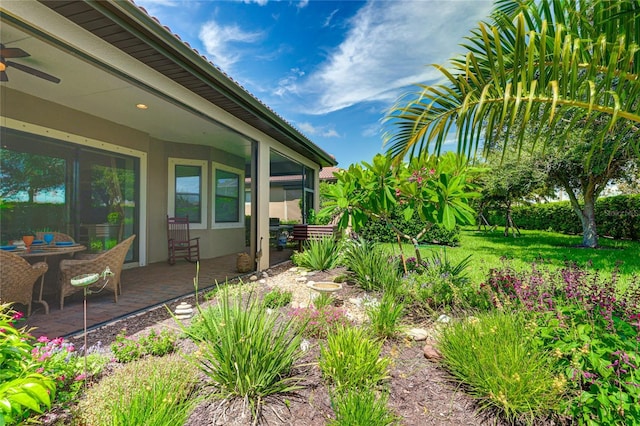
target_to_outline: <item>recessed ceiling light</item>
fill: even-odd
[[[149,107],[145,104],[140,103],[136,105],[136,108],[143,110],[149,109],[147,108]]]

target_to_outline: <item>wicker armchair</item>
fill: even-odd
[[[82,291],[82,287],[71,286],[70,280],[74,277],[83,274],[102,273],[108,265],[114,275],[108,278],[108,282],[106,288],[114,292],[114,301],[117,303],[118,292],[121,293],[121,285],[120,278],[122,269],[126,255],[136,235],[134,234],[111,249],[105,252],[90,257],[86,256],[82,259],[76,259],[62,260],[60,263],[60,308],[62,311],[64,304],[64,298],[78,291]],[[101,280],[94,285],[101,286]]]
[[[46,273],[48,266],[46,262],[39,262],[32,265],[20,256],[10,252],[0,250],[0,299],[4,302],[20,303],[27,306],[27,316],[30,316],[34,285],[37,279]]]

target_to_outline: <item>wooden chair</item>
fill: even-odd
[[[128,251],[136,235],[134,234],[111,249],[102,253],[93,255],[85,255],[84,258],[63,260],[60,263],[60,308],[62,311],[64,304],[64,298],[76,292],[83,290],[83,287],[71,286],[71,279],[76,276],[85,274],[102,273],[108,265],[114,275],[107,278],[108,282],[106,288],[114,292],[114,300],[117,304],[118,293],[122,294],[121,283],[121,271]],[[104,282],[101,280],[95,284],[96,287],[101,286]]]
[[[183,258],[190,262],[196,262],[200,260],[199,241],[199,237],[190,238],[190,231],[189,220],[188,215],[185,217],[171,217],[167,216],[168,259],[168,263],[172,265],[175,264],[176,258]]]
[[[38,262],[32,265],[21,257],[11,252],[0,250],[0,300],[4,302],[8,302],[24,304],[27,308],[27,316],[30,316],[34,285],[38,278],[42,277],[48,269],[47,263],[43,262]]]

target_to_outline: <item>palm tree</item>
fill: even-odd
[[[604,120],[607,124],[595,137],[597,143],[606,140],[622,143],[631,133],[638,135],[631,147],[636,156],[640,156],[640,0],[497,0],[491,23],[480,23],[463,45],[468,53],[452,60],[449,68],[436,64],[443,77],[443,82],[435,85],[417,85],[418,90],[402,97],[387,116],[390,131],[385,134],[385,143],[396,160],[429,152],[439,153],[448,135],[455,130],[458,150],[471,158],[480,147],[489,152],[493,142],[501,138],[521,149],[525,134],[533,135],[534,143],[548,144],[545,129],[561,129],[569,134],[578,126],[589,128]],[[508,144],[502,143],[500,148],[506,150]]]

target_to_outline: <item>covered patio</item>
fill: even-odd
[[[87,308],[87,325],[89,330],[124,317],[136,314],[165,303],[172,309],[179,303],[178,299],[194,293],[193,279],[196,273],[196,265],[185,261],[179,261],[172,266],[165,262],[160,262],[141,267],[124,270],[122,274],[122,295],[115,304],[111,292],[106,291],[100,294],[89,294]],[[46,297],[51,308],[49,314],[45,315],[43,307],[37,303],[33,303],[33,312],[22,325],[35,328],[32,333],[35,336],[60,337],[81,335],[83,330],[83,295],[81,292],[68,297],[63,310],[58,307],[56,295],[52,294]],[[236,270],[236,254],[202,260],[200,264],[199,286],[201,290],[215,286],[216,282],[221,284],[239,277],[247,280],[254,273],[242,274]],[[270,251],[271,261],[273,265],[285,262],[291,258],[292,249],[286,248],[280,251],[274,249]]]

